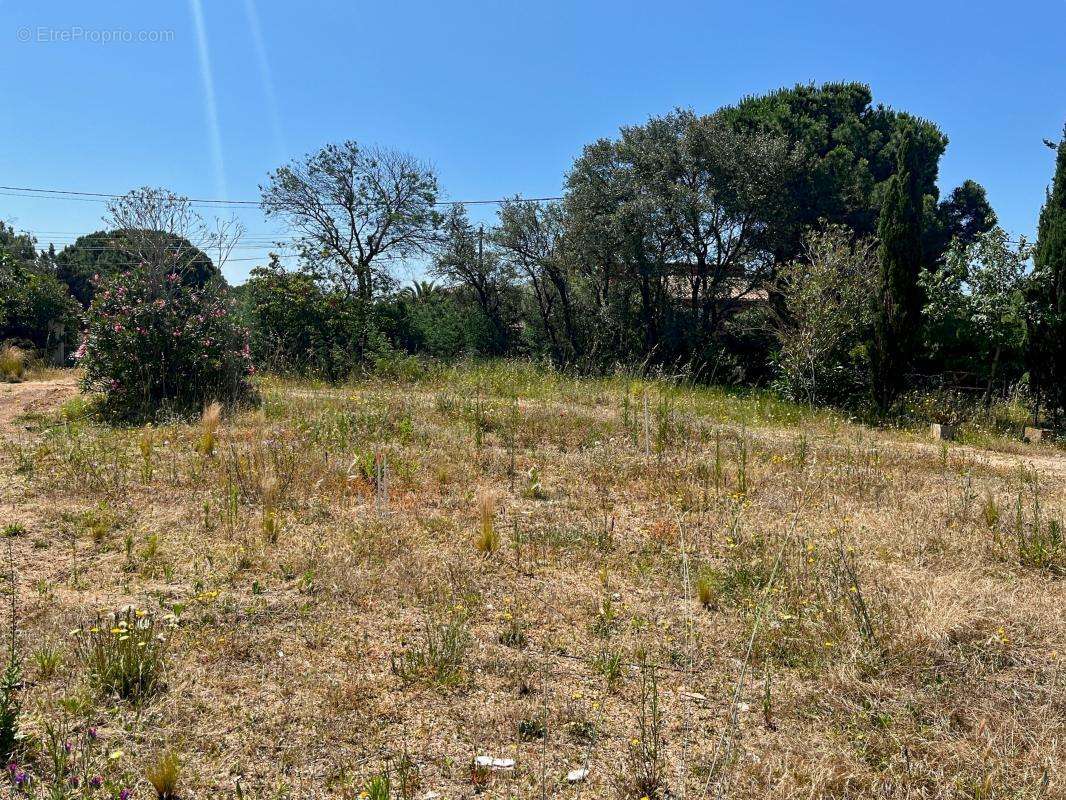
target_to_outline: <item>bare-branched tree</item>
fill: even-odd
[[[243,224],[233,216],[225,220],[217,219],[209,224],[197,213],[190,199],[162,188],[142,187],[110,202],[104,221],[114,233],[114,245],[126,253],[133,261],[146,267],[150,275],[160,279],[174,272],[184,278],[188,272],[214,272],[209,263],[203,263],[207,254],[214,255],[214,267],[220,271],[229,258],[244,232]]]
[[[329,145],[301,160],[297,160],[270,173],[268,186],[261,187],[261,206],[268,217],[282,218],[295,232],[298,251],[304,263],[340,287],[349,295],[369,304],[389,277],[386,262],[428,253],[434,244],[439,217],[434,207],[437,199],[437,180],[433,170],[409,154],[386,149],[360,147],[355,141]]]

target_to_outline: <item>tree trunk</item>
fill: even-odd
[[[993,357],[988,381],[984,395],[983,403],[986,410],[991,407],[992,392],[1002,348],[1001,344],[996,346]]]

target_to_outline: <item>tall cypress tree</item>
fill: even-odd
[[[922,295],[919,278],[922,262],[923,198],[915,162],[914,132],[908,125],[901,133],[897,151],[897,172],[887,181],[878,227],[881,267],[871,357],[873,399],[880,410],[887,411],[903,389],[907,370],[914,360],[920,341]]]
[[[1066,126],[1063,137],[1057,146],[1056,167],[1054,177],[1039,218],[1038,234],[1034,252],[1033,291],[1030,298],[1034,306],[1030,332],[1032,377],[1052,405],[1057,408],[1066,408]]]

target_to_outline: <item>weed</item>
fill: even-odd
[[[64,652],[55,642],[44,642],[31,655],[35,668],[38,680],[47,681],[55,676],[64,662]]]
[[[698,601],[704,609],[712,610],[717,607],[718,595],[718,587],[716,583],[710,575],[701,575],[696,582],[696,592]]]
[[[981,512],[983,520],[987,528],[991,530],[997,528],[1000,522],[1000,512],[992,493],[988,492],[982,505]]]
[[[1062,524],[1056,520],[1042,521],[1036,518],[1031,525],[1018,531],[1016,536],[1018,559],[1020,565],[1034,569],[1042,569],[1057,575],[1066,574],[1066,540],[1063,535]]]
[[[609,638],[616,626],[618,613],[614,606],[614,599],[606,584],[603,593],[597,606],[595,616],[592,623],[592,632],[602,638]]]
[[[144,610],[128,608],[124,611],[97,618],[94,624],[87,629],[74,631],[79,659],[85,667],[90,683],[99,694],[139,704],[164,689],[164,664],[168,641],[162,631],[164,627],[154,616]]]
[[[520,739],[527,742],[543,739],[547,734],[547,727],[543,719],[533,718],[519,720],[517,727],[517,731]]]
[[[82,523],[94,544],[98,545],[103,542],[115,525],[116,521],[115,514],[110,510],[105,502],[101,502],[96,508],[85,512],[82,516]]]
[[[145,776],[155,791],[157,800],[178,800],[178,788],[180,780],[181,766],[178,756],[172,752],[167,752],[159,755],[155,762],[146,769]]]
[[[280,484],[275,476],[271,475],[264,478],[261,488],[262,508],[260,522],[261,532],[268,543],[273,544],[277,542],[282,528],[279,511]]]
[[[81,727],[64,718],[44,720],[42,735],[38,738],[39,747],[32,774],[13,760],[8,766],[8,775],[18,791],[17,796],[47,800],[80,800],[86,798],[131,798],[132,794],[122,775],[118,774],[117,763],[122,754],[118,751],[107,754],[102,746],[102,740],[95,726]]]
[[[462,675],[462,665],[470,643],[467,614],[463,609],[456,607],[444,615],[427,614],[422,641],[409,647],[402,653],[391,658],[392,672],[405,681],[426,680],[444,686],[451,686],[458,683]]]
[[[202,413],[200,423],[200,433],[197,445],[197,452],[206,457],[212,456],[215,450],[217,434],[221,421],[222,408],[221,404],[215,401],[205,407]]]
[[[479,522],[479,529],[475,544],[476,549],[484,555],[488,556],[494,553],[499,549],[500,541],[500,536],[494,524],[495,514],[495,497],[490,493],[485,492],[478,498]]]
[[[401,755],[396,764],[395,771],[396,779],[394,783],[398,800],[412,800],[418,792],[422,784],[420,769],[417,763],[410,757],[405,744]]]
[[[1066,575],[1066,539],[1063,534],[1063,525],[1059,520],[1046,518],[1043,511],[1038,486],[1035,481],[1022,477],[1032,483],[1031,515],[1026,515],[1021,490],[1016,498],[1012,542],[1016,561],[1022,566],[1032,569],[1045,570],[1054,575]],[[994,530],[995,539],[1001,550],[1009,555],[1010,545]]]
[[[738,442],[737,478],[736,483],[737,492],[741,495],[747,494],[749,477],[748,462],[749,453],[746,432],[742,430]]]
[[[528,470],[526,478],[526,485],[523,490],[522,494],[524,498],[534,500],[546,500],[548,495],[542,484],[539,470],[535,465]]]
[[[592,661],[592,668],[604,678],[610,691],[616,690],[620,684],[623,674],[624,664],[621,654],[615,651],[604,649],[596,654]]]
[[[391,782],[389,774],[385,771],[372,777],[365,787],[360,796],[366,800],[390,800],[391,796]]]
[[[638,715],[637,730],[627,749],[627,771],[618,777],[618,787],[622,797],[635,799],[662,800],[670,796],[666,780],[666,766],[663,751],[663,722],[659,702],[658,682],[655,667],[643,661],[641,667],[640,705]]]
[[[141,478],[143,483],[147,485],[151,483],[154,475],[154,465],[153,456],[155,444],[155,430],[150,424],[146,426],[139,439],[138,444],[142,459],[141,472]]]
[[[479,763],[475,760],[472,760],[470,766],[470,783],[475,793],[479,793],[485,790],[489,784],[490,774],[490,767]]]
[[[22,681],[22,673],[17,644],[17,595],[16,576],[10,538],[7,553],[9,580],[8,590],[10,603],[9,612],[9,645],[6,663],[0,682],[0,757],[9,758],[15,750],[20,736],[19,719],[21,704],[19,694]]]
[[[528,634],[527,636],[528,623],[524,620],[509,612],[505,614],[505,626],[499,635],[499,642],[503,645],[517,649],[522,649],[526,647],[528,643]]]
[[[28,354],[16,346],[10,345],[5,345],[0,348],[0,379],[11,382],[19,381],[23,378],[28,362]]]
[[[762,708],[764,724],[767,730],[776,730],[776,725],[773,720],[772,687],[772,662],[768,662],[764,674],[764,682],[762,698]]]

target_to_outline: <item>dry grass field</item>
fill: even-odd
[[[1053,798],[1066,796],[1066,556],[1066,457],[1050,446],[1017,445],[1005,453],[926,441],[916,433],[879,431],[770,397],[621,379],[577,380],[521,364],[497,363],[334,387],[264,378],[261,409],[198,424],[114,429],[96,423],[71,374],[0,387],[0,524],[6,534],[5,586],[14,580],[24,762],[17,767],[41,790],[59,769],[82,771],[78,790],[158,796],[145,774],[183,798],[529,797],[612,798]],[[73,767],[54,764],[69,743]]]

